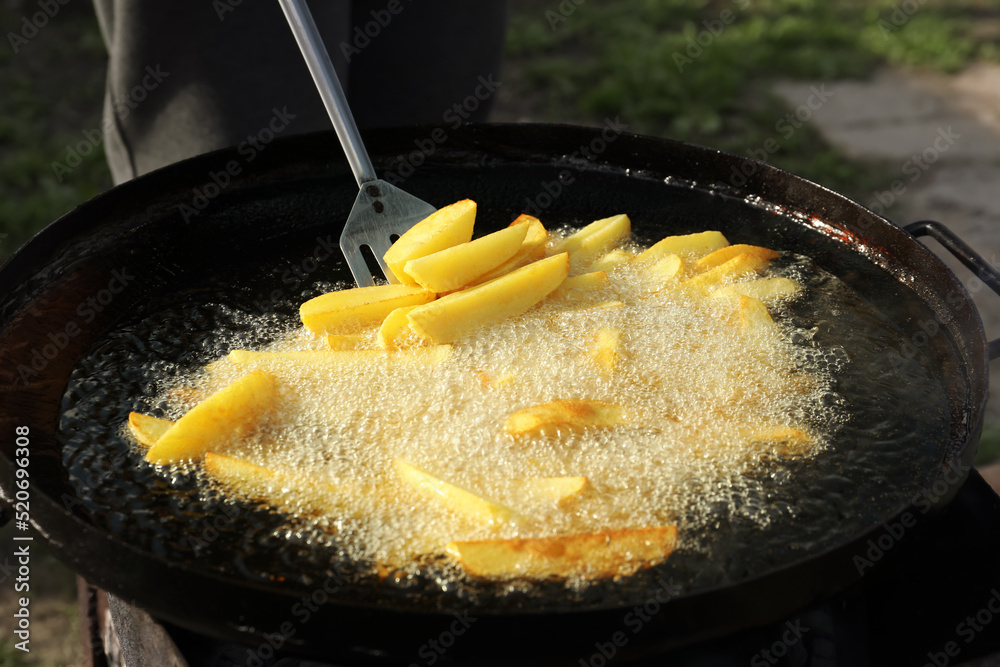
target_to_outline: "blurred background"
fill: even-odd
[[[845,194],[900,224],[931,217],[949,224],[996,266],[1000,266],[1000,203],[994,194],[1000,182],[1000,5],[994,0],[652,0],[613,2],[609,0],[511,0],[506,54],[492,120],[520,122],[556,122],[602,126],[607,118],[620,118],[630,131],[688,141],[762,159]],[[0,263],[42,227],[112,185],[101,142],[92,142],[86,155],[73,149],[100,125],[107,57],[90,3],[68,1],[30,40],[20,41],[25,19],[40,10],[37,1],[0,0],[0,20],[6,43],[0,46]],[[73,576],[52,559],[36,554],[33,561],[32,653],[15,650],[11,634],[10,528],[0,530],[0,667],[79,664],[79,634]],[[990,337],[1000,336],[1000,300],[958,270],[979,305]],[[1000,458],[1000,404],[991,399],[979,460],[982,465]],[[81,161],[67,174],[57,169],[73,152]]]

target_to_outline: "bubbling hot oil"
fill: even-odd
[[[683,548],[711,552],[704,536],[721,511],[750,507],[764,492],[754,470],[789,454],[781,440],[750,442],[747,431],[786,426],[807,431],[811,440],[793,455],[806,458],[821,452],[845,417],[829,399],[831,379],[845,359],[800,342],[810,334],[783,323],[780,305],[770,308],[778,324],[777,335],[753,334],[737,325],[735,301],[699,297],[656,283],[628,265],[614,269],[606,287],[551,298],[523,315],[456,342],[447,362],[426,366],[367,364],[319,375],[274,368],[281,385],[280,407],[253,437],[230,444],[223,453],[312,480],[309,490],[272,489],[272,501],[295,525],[318,534],[328,534],[356,560],[402,571],[416,571],[421,554],[441,554],[450,540],[546,536],[678,524]],[[627,407],[631,421],[616,428],[555,431],[516,439],[503,432],[504,419],[516,410],[559,399],[593,399]],[[522,519],[497,525],[459,515],[420,495],[400,479],[392,463],[400,457],[447,481],[512,508]],[[188,377],[164,394],[169,416],[176,419],[207,393],[235,379],[247,371],[221,362],[209,373]],[[526,494],[517,481],[535,477],[587,476],[591,490],[564,506]],[[589,353],[598,330],[604,328],[620,331],[620,355],[613,371],[597,364]],[[325,349],[324,339],[297,328],[264,349],[271,351]],[[782,273],[805,271],[806,259],[786,260]],[[749,515],[762,528],[772,519],[767,511]],[[219,340],[223,347],[239,346],[239,341]]]

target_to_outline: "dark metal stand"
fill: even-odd
[[[921,667],[926,664],[959,666],[989,655],[1000,659],[1000,610],[1000,591],[1000,498],[974,470],[947,509],[937,517],[929,517],[925,529],[903,534],[855,588],[775,623],[661,655],[627,663],[604,658],[598,651],[589,657],[569,656],[558,664],[600,667],[604,665],[706,667],[751,666],[800,667],[874,667],[882,665]],[[246,646],[217,641],[157,620],[125,602],[108,595],[108,604],[122,658],[129,667],[248,667],[344,667],[307,660],[281,652],[263,658]],[[90,666],[123,664],[96,651]],[[92,600],[87,592],[87,612],[92,616],[100,613],[99,597]],[[108,633],[102,629],[95,632],[107,642]],[[427,664],[418,656],[413,656],[412,664]],[[445,654],[437,664],[450,665]]]

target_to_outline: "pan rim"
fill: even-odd
[[[63,243],[56,235],[63,232],[63,228],[71,223],[76,227],[83,227],[86,220],[81,211],[85,213],[95,208],[99,209],[117,198],[123,192],[128,193],[132,190],[140,191],[175,171],[194,165],[206,164],[209,158],[231,155],[233,149],[224,149],[205,156],[198,156],[164,168],[150,175],[153,179],[131,181],[98,196],[58,219],[39,233],[27,244],[18,250],[0,269],[0,289],[13,281],[18,269],[31,262],[29,246],[42,244],[50,248],[50,253],[57,246]],[[817,188],[830,196],[841,199],[854,207],[859,207],[886,229],[904,236],[922,249],[917,253],[927,253],[921,257],[921,261],[940,261],[931,251],[887,220],[868,210],[856,202],[826,188],[764,163],[758,163],[760,173],[772,176],[779,176],[786,179],[796,180],[806,184],[811,188]],[[191,568],[186,564],[172,563],[162,559],[147,551],[140,550],[126,543],[120,543],[128,550],[132,550],[146,557],[156,558],[164,566],[169,569],[180,568],[192,576],[201,577],[207,576],[243,587],[247,586],[256,587],[256,583],[246,579],[239,579],[218,573]],[[675,146],[682,146],[702,152],[740,160],[750,159],[690,144],[628,134],[631,141],[653,142],[668,149]],[[471,133],[481,133],[487,136],[494,131],[507,132],[513,129],[520,130],[523,126],[516,124],[487,124],[479,126],[471,126],[467,131]],[[312,135],[282,138],[276,141],[291,145],[302,145],[319,137],[328,139],[330,133],[325,132]],[[67,512],[52,499],[45,495],[46,502],[50,502],[54,508],[82,526],[86,532],[96,532],[100,530],[97,526],[85,524],[71,512]],[[587,128],[565,125],[540,125],[535,128],[553,132],[570,132],[574,135],[586,132]],[[763,572],[743,580],[747,582],[765,578],[800,564],[802,558],[775,569]],[[960,289],[967,303],[971,304],[971,296],[954,274],[942,263],[942,267],[952,275],[954,287]],[[8,489],[14,488],[9,485],[8,474],[2,474],[0,478],[4,483],[0,485],[0,493],[5,501],[10,497]],[[612,606],[613,607],[583,610],[575,609],[560,613],[587,613],[594,611],[622,610],[628,607]],[[730,584],[722,584],[717,587],[701,588],[689,594],[693,596],[710,593],[714,590],[728,588]],[[403,128],[398,130],[390,130],[390,135],[394,131],[423,137],[424,128]],[[985,351],[985,336],[981,320],[976,313],[979,324],[978,335]],[[0,452],[3,466],[9,470],[11,463],[4,452]],[[985,398],[985,391],[980,406],[974,406],[974,414],[982,415]],[[975,440],[974,433],[966,440],[963,458],[968,456],[969,440]],[[849,240],[830,236],[849,247]],[[834,546],[822,553],[840,550],[842,546]],[[591,128],[589,133],[599,135],[600,128]],[[989,366],[988,359],[984,364],[987,379]],[[346,607],[356,609],[358,605],[350,602]],[[511,614],[518,617],[526,615],[524,611]],[[385,610],[377,605],[371,608],[380,612]],[[260,587],[274,593],[269,586],[264,585]],[[35,526],[43,534],[44,526]],[[100,535],[105,538],[112,537],[110,533]],[[438,616],[438,612],[428,612],[432,616]],[[415,610],[403,613],[421,613]],[[868,532],[877,532],[877,527]],[[978,420],[973,415],[973,423]],[[814,219],[819,223],[819,218],[808,218]],[[905,507],[899,511],[906,511]]]

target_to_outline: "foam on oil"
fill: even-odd
[[[230,443],[222,452],[313,481],[312,487],[271,490],[295,530],[330,536],[356,560],[412,575],[419,567],[421,554],[440,554],[450,540],[547,536],[677,524],[684,549],[711,555],[711,528],[721,508],[738,512],[763,529],[773,518],[761,500],[766,493],[754,470],[776,459],[811,457],[823,450],[846,417],[831,392],[831,379],[846,361],[841,351],[807,345],[811,333],[783,322],[781,305],[770,308],[778,323],[777,334],[746,332],[738,325],[735,300],[696,297],[625,265],[612,271],[606,288],[579,291],[548,300],[526,313],[454,344],[452,356],[445,363],[423,366],[357,362],[319,372],[284,363],[267,367],[281,381],[280,407],[251,439]],[[515,410],[559,399],[593,399],[628,407],[630,423],[616,428],[559,431],[515,439],[503,431],[504,420]],[[510,507],[529,520],[495,525],[451,512],[404,483],[392,464],[402,458],[445,480]],[[167,417],[178,418],[206,395],[245,374],[249,368],[223,361],[166,389],[161,397]],[[534,477],[587,476],[592,489],[564,507],[526,494],[517,482]],[[613,371],[596,362],[592,353],[596,332],[602,328],[620,331],[620,350]],[[274,351],[325,349],[324,338],[294,328],[263,349]],[[785,426],[808,433],[808,442],[750,435]],[[219,332],[218,344],[226,350],[259,338],[259,334]],[[804,261],[788,260],[783,273],[805,272]]]

